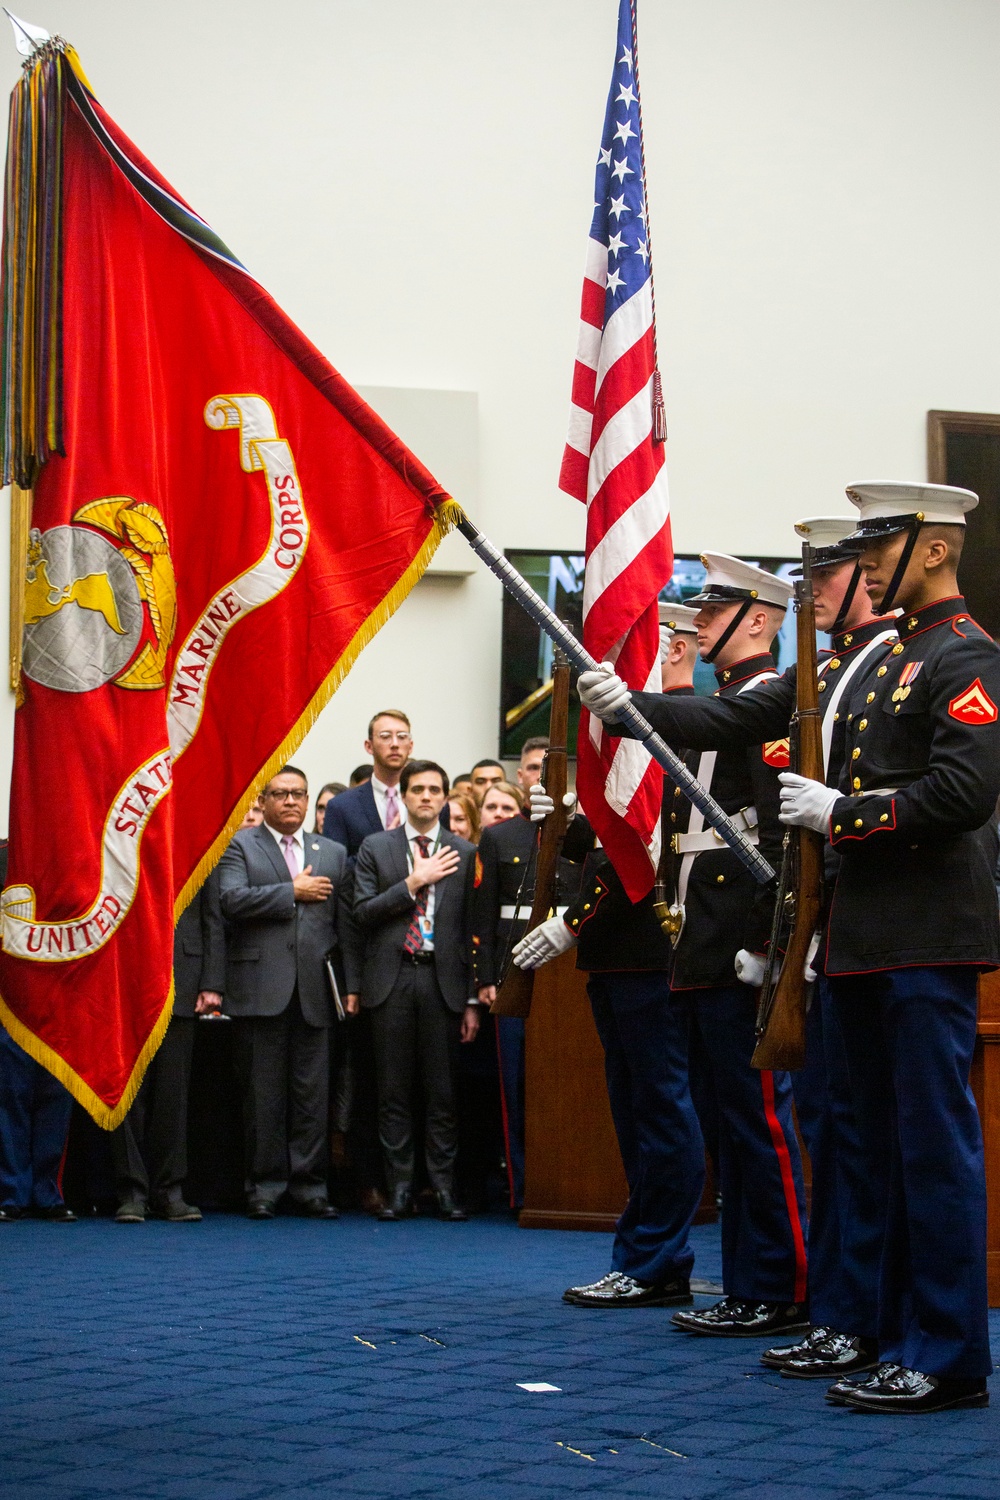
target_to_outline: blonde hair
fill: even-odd
[[[473,844],[478,844],[481,833],[481,822],[479,808],[471,794],[461,790],[452,789],[448,797],[448,802],[457,802],[462,810],[469,826],[469,839]]]

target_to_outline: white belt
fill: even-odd
[[[720,833],[714,829],[708,829],[703,831],[674,834],[672,840],[674,852],[681,855],[693,855],[725,847],[725,841]],[[737,829],[745,834],[749,843],[755,847],[759,842],[759,835],[757,830],[758,816],[755,807],[748,807],[731,816],[730,820]]]
[[[532,907],[530,904],[517,907],[513,905],[501,905],[499,916],[501,920],[520,920],[525,921],[530,920],[532,913]],[[564,917],[568,909],[567,905],[555,907],[555,916]]]

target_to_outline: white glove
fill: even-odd
[[[553,916],[531,931],[515,945],[512,951],[512,962],[521,969],[535,969],[577,945],[577,937],[567,926],[561,917]]]
[[[806,957],[804,968],[804,982],[809,985],[814,984],[818,976],[814,964],[815,959],[818,951],[821,935],[818,930],[812,936]]]
[[[736,953],[734,962],[736,977],[740,982],[759,989],[764,981],[766,962],[764,955],[758,954],[742,948]]]
[[[780,772],[779,779],[781,784],[779,819],[786,825],[808,828],[824,836],[828,834],[830,814],[834,805],[841,797],[840,791],[791,772]]]
[[[630,692],[627,686],[615,673],[612,664],[604,661],[598,669],[581,673],[576,687],[582,703],[590,712],[605,720],[613,720],[618,709],[630,700]]]
[[[529,800],[530,822],[535,823],[540,822],[555,810],[555,804],[541,783],[534,783],[529,790]],[[576,807],[577,799],[575,792],[567,791],[562,798],[563,807],[567,810],[568,816],[572,817]]]

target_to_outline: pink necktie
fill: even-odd
[[[396,791],[394,787],[389,787],[387,791],[386,804],[386,830],[394,829],[400,825],[400,815]]]
[[[300,872],[298,866],[298,862],[293,838],[287,835],[282,837],[281,841],[283,848],[285,861],[293,880],[295,879]]]

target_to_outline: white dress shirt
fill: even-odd
[[[415,857],[420,854],[415,844],[416,838],[422,834],[429,840],[429,853],[435,852],[435,847],[441,836],[441,828],[438,822],[430,830],[423,831],[415,829],[407,820],[404,825],[407,838],[411,869]],[[427,897],[426,916],[431,929],[433,931],[436,892],[436,883],[426,887]],[[434,952],[434,941],[425,936],[422,943],[422,951]],[[418,899],[414,896],[414,902]]]
[[[302,827],[293,834],[288,835],[273,827],[265,821],[264,825],[278,844],[283,860],[285,852],[283,840],[286,836],[291,838],[295,857],[298,865],[298,873],[302,873],[306,863],[304,855],[304,835]]]
[[[370,782],[375,801],[376,810],[384,830],[387,824],[388,807],[387,803],[389,787],[383,783],[373,773]],[[400,821],[400,823],[405,822],[406,810],[398,783],[392,790],[395,792]]]

